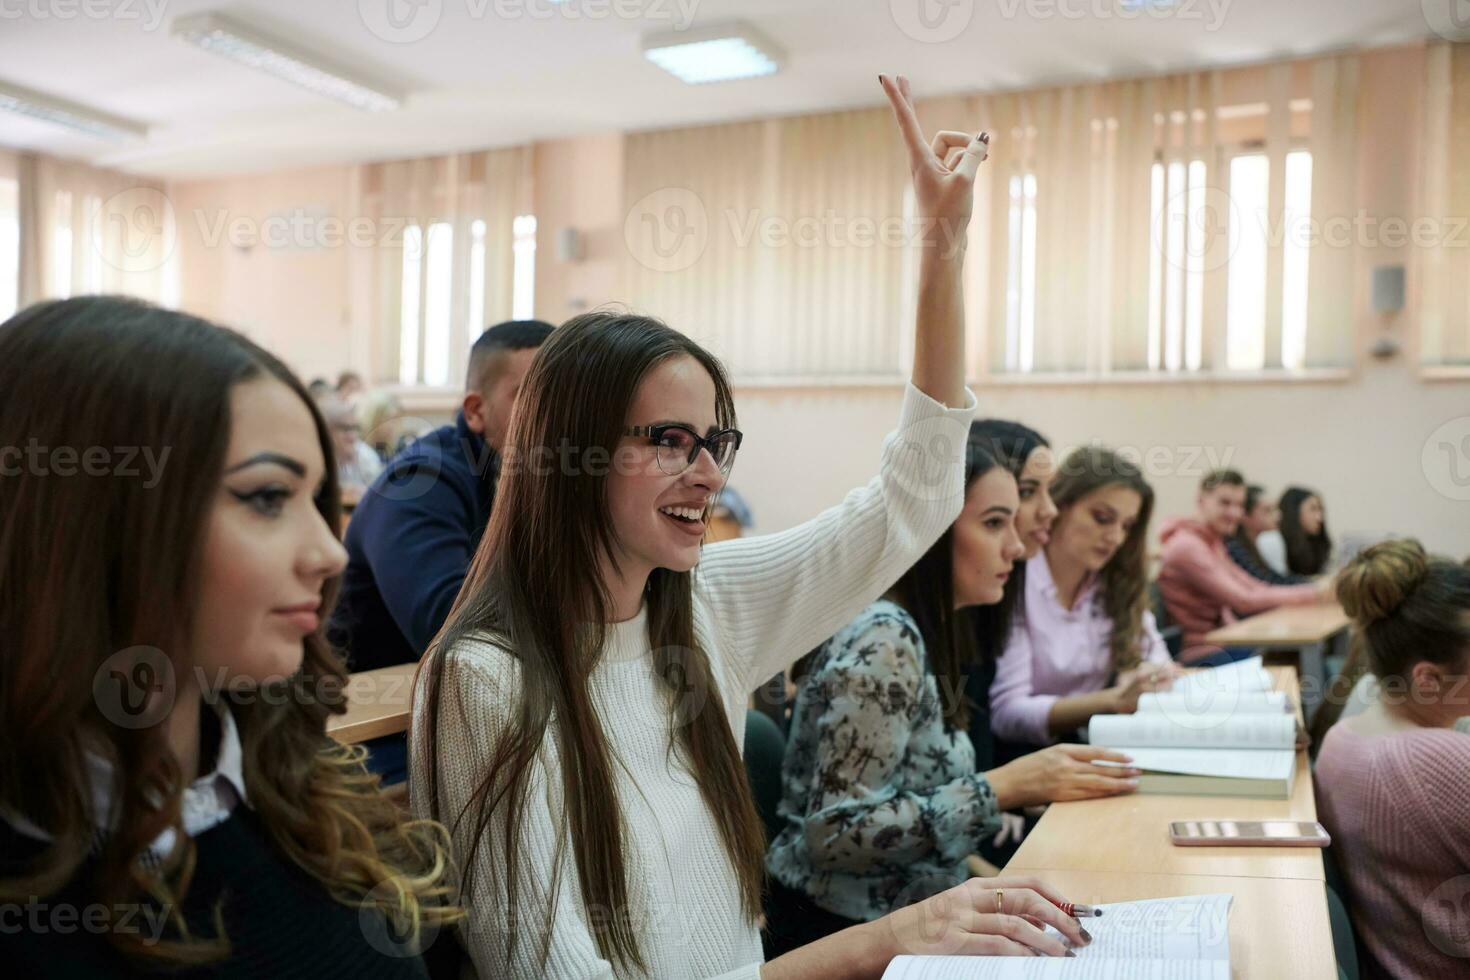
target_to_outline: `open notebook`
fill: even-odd
[[[1076,950],[1076,958],[945,956],[898,956],[891,961],[882,980],[1048,980],[1052,978],[1084,980],[1228,980],[1231,976],[1229,953],[1228,916],[1233,897],[1227,893],[1105,904],[1103,916],[1082,920],[1094,942]]]
[[[1285,799],[1290,796],[1296,767],[1296,716],[1286,696],[1271,690],[1271,679],[1257,658],[1218,669],[1191,674],[1179,680],[1168,694],[1140,700],[1139,711],[1132,715],[1094,715],[1088,726],[1088,742],[1127,753],[1143,774],[1139,779],[1139,792]]]

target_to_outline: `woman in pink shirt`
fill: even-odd
[[[1371,546],[1358,555],[1337,579],[1336,594],[1361,636],[1381,694],[1368,709],[1334,726],[1325,737],[1317,762],[1315,781],[1320,818],[1333,837],[1333,850],[1348,882],[1348,902],[1355,928],[1375,963],[1363,963],[1363,977],[1415,978],[1465,976],[1470,970],[1470,735],[1453,730],[1456,721],[1470,713],[1470,568],[1427,555],[1418,541],[1394,540]]]
[[[1044,549],[1026,563],[1024,602],[1014,621],[990,691],[991,726],[998,739],[1028,745],[1046,745],[1083,727],[1094,713],[1132,713],[1142,692],[1169,688],[1177,671],[1148,609],[1146,541],[1154,494],[1137,467],[1108,449],[1091,447],[1076,450],[1062,463],[1049,491],[1059,511]]]

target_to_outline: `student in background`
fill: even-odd
[[[335,462],[344,497],[355,505],[384,468],[383,462],[371,448],[359,438],[359,426],[355,406],[337,396],[330,395],[318,400],[319,407],[332,436]]]
[[[1263,555],[1260,547],[1263,538],[1277,531],[1280,521],[1280,510],[1276,502],[1266,495],[1263,486],[1251,484],[1247,487],[1243,517],[1236,533],[1226,540],[1227,551],[1234,562],[1256,579],[1272,585],[1292,585],[1309,581],[1308,577],[1279,573]],[[1274,534],[1275,539],[1279,544],[1279,534]]]
[[[1466,680],[1470,670],[1470,570],[1449,560],[1428,556],[1415,540],[1399,540],[1369,546],[1337,578],[1337,595],[1360,635],[1381,693],[1360,713],[1339,723],[1326,734],[1317,762],[1315,782],[1319,812],[1348,884],[1351,911],[1358,935],[1377,963],[1366,975],[1411,979],[1464,975],[1470,940],[1465,914],[1470,865],[1470,737],[1453,729],[1470,711]]]
[[[1244,515],[1245,481],[1236,470],[1213,470],[1201,480],[1195,515],[1165,520],[1161,533],[1163,547],[1158,582],[1169,616],[1183,631],[1182,661],[1194,666],[1209,666],[1244,659],[1251,651],[1240,649],[1223,650],[1204,641],[1207,632],[1239,618],[1286,605],[1307,605],[1329,599],[1331,583],[1272,586],[1253,578],[1230,559],[1223,542],[1235,534]]]
[[[537,350],[554,329],[542,321],[511,321],[488,328],[471,348],[463,399],[455,422],[424,435],[395,457],[363,497],[350,522],[345,541],[349,557],[338,608],[332,620],[332,640],[346,651],[353,671],[417,661],[447,617],[491,514],[501,451],[517,392]]]
[[[886,441],[874,479],[819,516],[784,532],[701,546],[709,511],[741,444],[728,377],[716,359],[694,341],[651,318],[613,312],[579,315],[557,329],[534,362],[515,414],[499,502],[455,609],[424,661],[412,706],[414,810],[451,819],[471,921],[460,934],[481,977],[714,977],[768,980],[878,977],[899,951],[1066,955],[1066,947],[1022,916],[1055,926],[1073,943],[1085,943],[1076,922],[1060,913],[1036,879],[975,881],[764,964],[759,934],[766,841],[739,752],[749,692],[873,602],[947,528],[964,505],[962,452],[975,401],[964,385],[963,248],[921,247],[912,384],[905,388],[897,432]],[[879,77],[903,131],[913,180],[915,213],[964,238],[986,139],[972,134],[922,135],[905,82]],[[529,456],[566,444],[576,467],[520,465]],[[825,441],[817,439],[807,461],[819,467]]]
[[[335,388],[336,396],[351,404],[355,404],[356,400],[365,392],[365,385],[360,375],[356,371],[346,370],[339,374]]]
[[[408,440],[403,418],[404,412],[402,405],[392,393],[379,389],[375,389],[364,394],[359,401],[359,435],[362,442],[370,447],[382,461],[386,462],[403,449]]]
[[[1273,568],[1297,576],[1315,576],[1324,573],[1329,567],[1333,544],[1325,524],[1325,509],[1320,494],[1302,487],[1290,487],[1281,496],[1279,529],[1275,534],[1263,535],[1260,544],[1262,554]]]
[[[0,676],[0,906],[19,913],[0,930],[0,954],[13,977],[425,977],[423,961],[367,938],[408,935],[450,920],[447,837],[441,827],[404,818],[362,766],[361,751],[335,742],[325,732],[346,672],[322,636],[317,616],[330,606],[345,556],[333,532],[339,505],[329,434],[305,388],[280,361],[242,336],[189,316],[121,298],[92,296],[33,305],[0,327],[0,445],[130,447],[129,456],[84,454],[80,468],[22,466],[0,478],[0,619],[7,631]],[[74,911],[72,927],[34,930],[28,906]]]
[[[709,529],[706,539],[708,544],[740,537],[749,532],[754,523],[751,511],[744,499],[734,488],[726,486],[721,491],[713,506]]]
[[[1133,713],[1142,692],[1169,689],[1177,672],[1148,606],[1146,543],[1155,494],[1136,466],[1106,448],[1086,447],[1069,454],[1051,483],[1051,495],[1059,511],[1046,547],[1027,563],[1025,604],[1014,622],[990,692],[991,726],[998,738],[1030,745],[1046,745],[1085,726],[1094,713]]]
[[[772,952],[779,954],[861,922],[875,920],[897,906],[952,887],[968,877],[966,858],[999,828],[1002,811],[1045,802],[1118,794],[1136,788],[1137,770],[1093,765],[1092,759],[1128,761],[1126,756],[1087,746],[1055,746],[987,772],[977,771],[963,680],[979,656],[966,609],[998,603],[1023,549],[1014,521],[1019,502],[1015,477],[981,446],[971,432],[966,461],[964,510],[936,543],[887,592],[836,633],[813,655],[799,684],[783,771],[783,795],[779,813],[785,825],[768,850],[767,867],[772,879],[768,923]]]
[[[1047,542],[1058,511],[1048,491],[1054,472],[1054,458],[1048,441],[1038,432],[1016,421],[989,419],[973,422],[969,437],[973,447],[989,453],[1017,479],[1019,504],[1014,523],[1024,551],[1005,584],[1005,593],[999,603],[971,607],[968,614],[974,624],[977,655],[966,673],[966,693],[971,703],[969,733],[979,769],[988,769],[997,761],[1007,761],[1018,753],[1000,745],[999,759],[990,721],[990,689],[996,672],[996,659],[1005,646],[1016,612],[1024,602],[1026,562],[1040,552]]]

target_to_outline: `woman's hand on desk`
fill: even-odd
[[[917,903],[900,908],[883,918],[849,927],[762,964],[761,980],[850,980],[854,978],[878,980],[896,955],[1075,956],[1072,948],[1088,945],[1092,940],[1074,917],[1060,910],[1066,899],[1033,876],[1004,876],[990,878],[977,876]],[[1051,925],[1062,934],[1063,940],[1047,933],[1044,926]]]
[[[1043,803],[1070,801],[1122,794],[1136,790],[1140,770],[1118,766],[1095,765],[1098,760],[1126,764],[1133,760],[1124,754],[1099,747],[1070,744],[1058,744],[1023,756],[986,774],[1002,811]]]
[[[1136,668],[1120,673],[1117,684],[1112,688],[1114,713],[1131,714],[1137,710],[1138,700],[1143,693],[1169,690],[1181,672],[1177,665],[1146,663]]]
[[[890,931],[894,944],[893,955],[1025,955],[1070,956],[1069,946],[1086,946],[1091,940],[1075,918],[1062,912],[1058,905],[1067,900],[1033,876],[1005,876],[994,878],[972,878],[929,899],[897,911],[870,924]],[[1064,935],[1067,943],[1045,933],[1043,926],[1049,924]]]

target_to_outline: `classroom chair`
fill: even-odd
[[[777,811],[782,795],[781,772],[785,748],[785,740],[780,728],[769,716],[757,710],[747,710],[747,715],[743,754],[749,783],[769,841],[780,831],[781,824]]]
[[[1178,660],[1182,647],[1182,629],[1170,620],[1157,579],[1152,579],[1148,586],[1148,596],[1150,607],[1156,619],[1156,624],[1172,658]]]
[[[1331,931],[1340,980],[1358,980],[1361,972],[1360,963],[1368,962],[1368,953],[1353,927],[1346,900],[1349,893],[1346,882],[1331,847],[1322,848],[1325,884]]]

